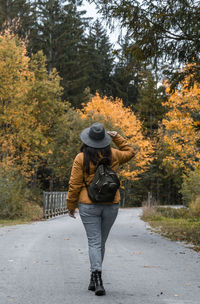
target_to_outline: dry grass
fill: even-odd
[[[197,197],[194,201],[189,204],[189,208],[191,213],[192,214],[197,217],[200,217],[200,197]]]
[[[23,224],[32,222],[33,221],[43,220],[43,209],[38,204],[32,203],[26,203],[24,207],[23,217],[11,219],[0,219],[0,226],[11,225]]]
[[[43,211],[42,207],[37,204],[33,203],[26,203],[24,212],[25,218],[27,218],[34,221],[39,220],[41,220],[43,217]]]
[[[0,227],[7,226],[17,225],[20,224],[26,224],[31,222],[31,220],[25,219],[0,219]]]
[[[187,243],[190,243],[194,245],[193,249],[200,252],[200,214],[194,203],[189,209],[185,208],[176,209],[169,207],[163,208],[165,207],[157,207],[155,206],[151,207],[143,206],[143,213],[141,219],[147,222],[151,225],[152,229],[157,232],[164,236],[176,241],[183,241]]]

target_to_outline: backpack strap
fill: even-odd
[[[101,167],[101,171],[100,169],[101,176],[103,174],[105,169],[104,170],[104,166],[107,166],[109,165],[109,159],[105,157],[104,157],[100,159],[97,164],[95,170],[95,172],[100,165]],[[83,181],[86,187],[87,189],[88,187],[88,186],[85,179],[84,174],[83,172]],[[101,166],[102,164],[103,166]]]
[[[97,167],[102,164],[106,166],[107,166],[111,165],[109,163],[109,159],[106,157],[101,158],[98,162]]]

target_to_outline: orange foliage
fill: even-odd
[[[169,110],[166,115],[165,119],[163,119],[162,123],[164,127],[164,133],[163,140],[168,150],[168,154],[164,159],[164,164],[169,165],[174,168],[181,168],[187,171],[195,168],[198,166],[200,158],[200,153],[197,144],[200,139],[200,133],[199,128],[200,122],[198,118],[200,114],[200,84],[195,83],[192,88],[188,89],[189,77],[182,83],[180,90],[176,90],[174,93],[170,94],[170,88],[169,84],[166,84],[166,92],[168,93],[169,97],[167,102],[162,104],[170,109]]]
[[[97,93],[91,100],[91,101],[84,105],[83,109],[80,113],[82,119],[92,116],[92,118],[98,120],[101,115],[106,121],[111,122],[113,126],[121,129],[123,134],[127,137],[129,142],[135,147],[137,151],[136,155],[131,163],[130,163],[121,171],[121,175],[126,178],[134,180],[137,179],[138,174],[140,174],[146,170],[149,164],[152,160],[152,156],[153,150],[151,142],[143,136],[141,123],[136,117],[132,110],[129,108],[124,107],[122,100],[118,98],[112,100],[106,97],[102,98]]]
[[[48,130],[51,119],[55,114],[56,100],[55,96],[59,94],[59,80],[54,72],[49,77],[46,69],[44,56],[38,54],[38,60],[39,64],[44,71],[39,80],[37,78],[34,69],[34,63],[38,73],[40,72],[35,63],[31,61],[27,55],[27,51],[24,43],[8,31],[0,35],[0,125],[0,138],[1,160],[1,165],[4,169],[8,169],[12,168],[28,179],[34,174],[40,164],[43,157],[47,155],[49,150],[48,139]],[[43,111],[40,114],[40,107]]]

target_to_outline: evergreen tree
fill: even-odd
[[[134,107],[140,118],[143,123],[144,130],[145,130],[148,136],[152,137],[156,135],[155,132],[158,128],[158,125],[161,121],[165,112],[165,109],[162,104],[166,97],[165,91],[163,86],[158,86],[151,71],[146,69],[144,69],[140,76],[142,80],[139,85],[138,89],[139,91],[139,96],[137,102]]]
[[[94,24],[90,27],[89,34],[87,40],[87,61],[89,66],[88,75],[88,85],[92,93],[95,94],[97,90],[100,94],[109,96],[111,93],[111,74],[113,69],[114,63],[114,57],[112,53],[112,46],[107,35],[106,30],[102,26],[99,20],[97,19]]]
[[[34,7],[35,7],[33,2],[26,0],[0,0],[0,31],[7,28],[12,29],[12,32],[19,35],[20,37],[27,38],[31,35],[34,28],[34,26],[36,19]]]
[[[122,99],[124,103],[124,105],[133,108],[136,103],[137,103],[138,95],[138,81],[137,77],[133,77],[132,72],[128,70],[128,68],[125,62],[120,62],[115,65],[114,72],[112,76],[112,94],[111,94],[114,98],[118,97]]]
[[[112,96],[122,98],[125,106],[129,106],[134,109],[134,106],[137,102],[139,94],[138,87],[140,80],[141,63],[140,65],[131,54],[127,52],[129,45],[128,37],[126,36],[121,40],[120,45],[121,49],[116,52],[117,54],[118,60],[115,65],[114,72],[112,76]]]
[[[42,50],[47,59],[47,64],[49,73],[51,72],[53,67],[55,67],[55,62],[57,54],[57,41],[61,33],[59,31],[59,27],[62,21],[62,11],[61,2],[58,0],[37,0],[36,2],[37,10],[36,8],[37,20],[37,34],[32,40],[30,44],[30,48],[32,52],[36,52]]]
[[[79,3],[71,1],[64,6],[61,22],[59,26],[59,39],[57,39],[57,53],[56,57],[55,66],[59,72],[62,79],[62,85],[64,89],[64,94],[63,98],[71,102],[72,105],[78,108],[83,101],[84,97],[84,90],[88,85],[87,80],[88,74],[87,70],[89,66],[85,57],[86,51],[86,45],[85,30],[87,27],[88,20],[84,17],[85,11],[78,10],[78,6],[82,3],[79,1]]]
[[[37,25],[35,29],[35,35],[32,35],[29,44],[29,53],[35,53],[42,49],[47,59],[47,65],[49,74],[55,66],[63,80],[61,83],[64,89],[63,94],[63,99],[70,101],[75,107],[80,106],[80,105],[84,98],[84,91],[87,86],[87,76],[86,72],[87,64],[85,57],[86,40],[85,39],[85,30],[87,26],[87,19],[84,17],[85,11],[80,11],[79,7],[80,7],[83,1],[46,0],[37,0],[35,1],[37,20]]]

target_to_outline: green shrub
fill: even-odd
[[[200,217],[200,196],[198,197],[194,200],[194,201],[189,204],[189,208],[192,215],[196,217]]]
[[[186,203],[187,204],[196,200],[197,197],[200,197],[200,167],[195,170],[190,172],[186,177],[186,174],[183,178],[183,182],[182,186],[181,191],[180,191],[183,196],[183,198]]]
[[[30,203],[26,202],[24,206],[24,218],[30,220],[36,221],[37,220],[41,220],[43,217],[43,208],[36,203]]]
[[[11,219],[24,216],[25,208],[25,204],[28,193],[28,191],[26,187],[24,182],[20,176],[15,176],[12,172],[8,172],[6,173],[2,170],[0,170],[0,194],[1,192],[0,199],[0,218],[3,219],[8,218],[6,219]]]
[[[148,219],[151,220],[155,221],[158,220],[162,220],[163,217],[161,213],[157,211],[157,208],[153,206],[143,206],[142,210],[143,210],[141,219],[142,218],[144,220]]]

